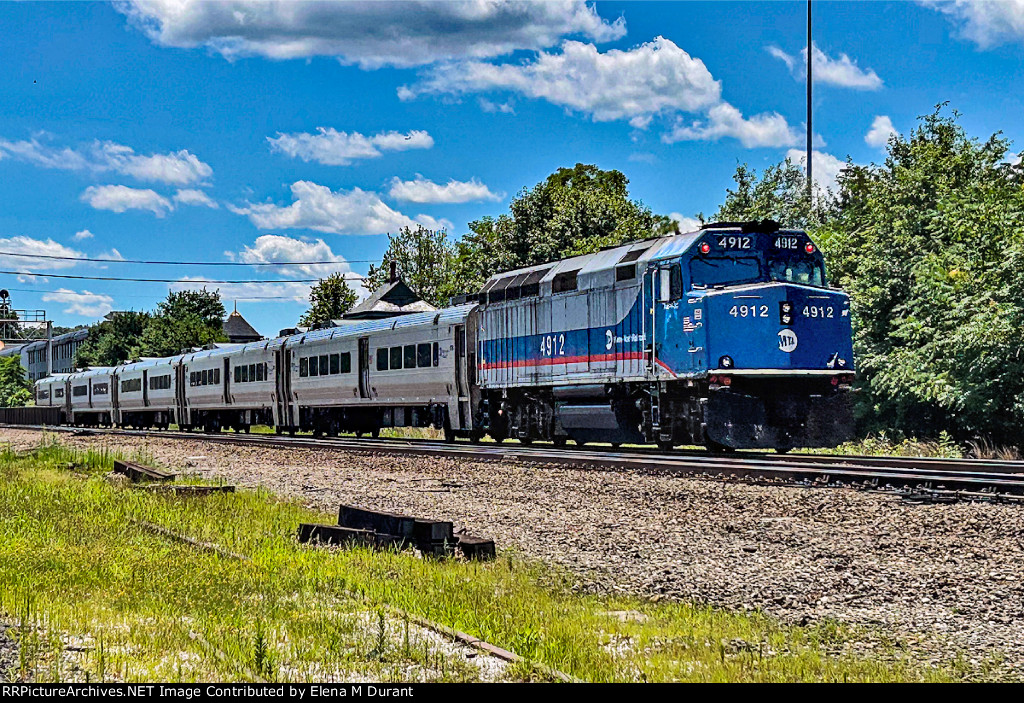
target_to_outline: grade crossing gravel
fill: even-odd
[[[455,522],[455,528],[494,538],[500,549],[506,548],[564,567],[577,576],[579,589],[633,593],[652,598],[691,599],[723,607],[761,609],[788,622],[805,623],[830,618],[865,628],[854,648],[890,656],[890,641],[921,662],[959,661],[976,672],[994,663],[988,675],[1024,679],[1024,506],[989,504],[911,505],[889,495],[841,489],[781,487],[664,475],[458,459],[406,457],[320,450],[249,447],[206,442],[100,436],[62,437],[68,444],[148,452],[164,465],[247,486],[260,486],[330,512],[341,502]],[[0,439],[26,449],[39,443],[38,431],[0,429]]]

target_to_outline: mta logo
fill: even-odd
[[[783,329],[778,332],[779,342],[779,349],[784,352],[789,353],[793,352],[798,347],[798,339],[796,333],[789,329]]]

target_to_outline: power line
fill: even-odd
[[[147,278],[112,277],[74,275],[32,272],[0,270],[0,274],[23,276],[38,276],[52,278],[122,282],[180,283],[197,284],[242,284],[317,283],[322,279],[259,280],[249,279],[227,280],[163,279]],[[350,280],[361,280],[365,277],[356,274],[344,273],[343,278]]]
[[[12,252],[0,252],[0,256],[5,256],[53,260],[100,263],[123,263],[153,265],[221,266],[298,266],[321,265],[337,265],[353,263],[379,263],[379,260],[357,260],[353,259],[310,261],[265,261],[248,263],[244,262],[177,261],[141,260],[117,258],[87,257],[78,257]]]
[[[238,301],[261,300],[293,300],[297,302],[302,302],[294,296],[239,296]],[[68,290],[58,291],[54,291],[46,289],[18,288],[7,288],[12,293],[30,293],[34,294],[61,293],[68,293]],[[139,300],[153,300],[153,296],[135,296],[128,294],[119,293],[117,298],[136,298]],[[231,301],[237,298],[231,295]],[[189,281],[192,282],[207,282],[205,281]],[[271,280],[265,282],[276,282]]]

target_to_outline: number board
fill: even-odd
[[[788,250],[800,250],[803,244],[801,238],[794,236],[776,236],[772,245],[777,249]]]
[[[754,237],[746,235],[716,235],[715,240],[716,244],[719,249],[730,250],[750,250],[754,248]]]

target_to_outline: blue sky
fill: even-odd
[[[632,195],[659,212],[687,218],[717,208],[739,162],[760,168],[787,157],[804,158],[804,2],[528,3],[201,3],[154,1],[118,3],[6,3],[0,6],[0,96],[0,252],[76,257],[215,262],[348,261],[330,265],[188,267],[34,259],[0,254],[0,268],[33,275],[0,274],[17,307],[45,307],[59,324],[89,323],[111,309],[152,309],[174,284],[65,279],[56,276],[262,280],[268,283],[213,285],[265,335],[292,324],[306,307],[307,284],[272,282],[320,277],[336,269],[361,275],[386,249],[388,232],[417,221],[462,236],[473,218],[505,212],[510,198],[558,168],[585,161],[626,173]],[[815,2],[815,164],[825,186],[847,156],[859,164],[880,160],[889,130],[906,131],[939,101],[951,101],[970,133],[983,138],[1000,129],[1024,148],[1024,2]]]

